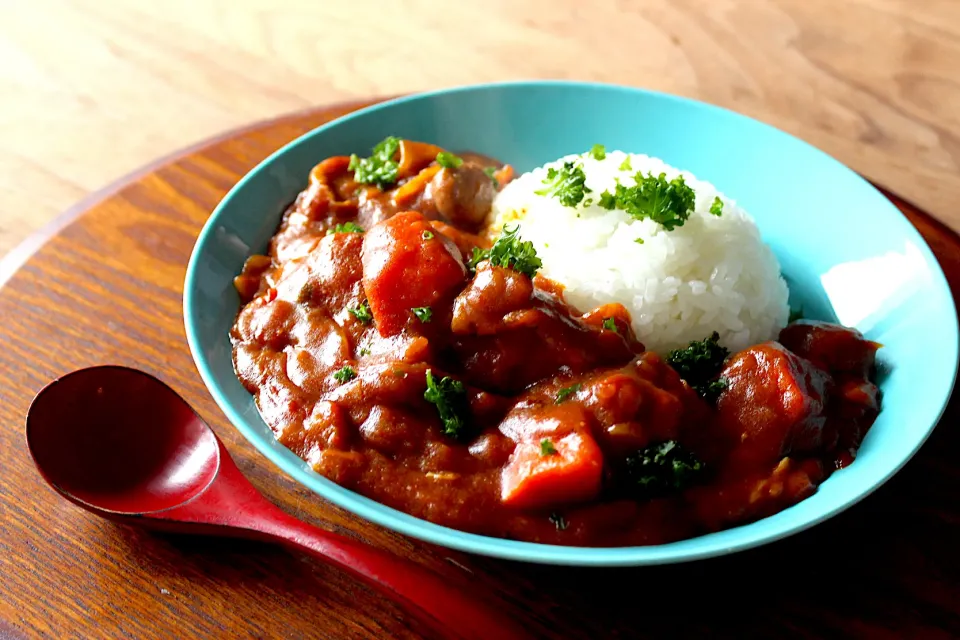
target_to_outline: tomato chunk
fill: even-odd
[[[411,317],[411,308],[429,307],[458,290],[465,280],[467,272],[459,250],[453,242],[430,225],[421,214],[414,212],[402,212],[377,224],[365,234],[362,251],[363,287],[379,333],[384,337],[399,334]]]
[[[601,488],[603,461],[601,450],[592,437],[585,432],[575,431],[558,438],[545,439],[551,444],[546,445],[540,440],[526,440],[518,443],[514,452],[501,474],[501,498],[504,504],[514,507],[527,508],[542,508],[590,500],[598,496]]]

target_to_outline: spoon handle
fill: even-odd
[[[261,521],[261,532],[287,545],[301,549],[337,566],[365,582],[434,626],[439,625],[445,634],[472,640],[518,640],[531,638],[514,623],[499,612],[481,602],[480,597],[468,595],[436,574],[416,564],[370,546],[307,524],[279,511],[268,523]]]

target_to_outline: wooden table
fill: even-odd
[[[138,177],[105,200],[86,200],[44,237],[52,237],[0,291],[0,614],[0,638],[120,638],[221,637],[416,638],[424,632],[396,608],[332,569],[294,554],[247,543],[161,537],[106,524],[69,505],[41,484],[22,445],[22,419],[30,398],[47,380],[74,367],[110,361],[140,366],[172,382],[216,429],[254,483],[289,512],[399,553],[451,577],[469,578],[540,636],[553,638],[712,637],[960,637],[960,540],[958,407],[954,404],[928,444],[898,477],[855,509],[801,536],[732,558],[659,569],[593,571],[519,565],[447,552],[359,522],[278,474],[235,433],[209,399],[193,367],[183,337],[179,298],[185,261],[197,231],[221,194],[264,154],[328,116],[314,112],[257,127]],[[651,87],[720,103],[795,133],[923,206],[954,229],[960,229],[960,88],[960,3],[949,0],[675,0],[586,4],[497,0],[463,3],[354,0],[347,2],[197,2],[0,0],[0,254],[109,179],[213,132],[312,104],[478,81],[526,77],[575,77]],[[914,214],[944,263],[956,292],[960,289],[960,245],[945,227]],[[37,236],[0,264],[1,284],[43,239]],[[687,599],[684,613],[672,613],[679,593]],[[368,22],[378,15],[390,29]]]
[[[159,536],[108,524],[62,500],[42,482],[32,466],[22,436],[23,417],[34,393],[53,377],[79,367],[113,362],[143,368],[171,383],[211,422],[244,473],[287,512],[390,550],[495,598],[500,608],[529,627],[533,637],[564,639],[691,637],[819,637],[826,634],[869,638],[960,637],[960,503],[957,499],[960,403],[956,398],[930,441],[897,477],[855,508],[812,530],[764,548],[717,560],[657,568],[590,570],[535,566],[469,556],[411,540],[366,523],[327,503],[277,471],[229,425],[206,392],[194,368],[183,335],[180,302],[185,265],[196,236],[211,209],[238,177],[284,142],[350,107],[314,111],[248,128],[150,168],[78,207],[31,257],[21,250],[0,263],[0,317],[0,522],[0,638],[53,637],[163,639],[177,637],[374,639],[432,637],[394,606],[342,574],[313,560],[257,544]],[[903,202],[897,202],[928,239],[947,272],[956,297],[960,290],[960,237]]]
[[[604,0],[587,3],[576,0],[283,0],[0,0],[0,255],[84,195],[162,155],[222,131],[312,105],[477,82],[533,77],[587,79],[647,87],[707,100],[753,116],[799,136],[916,203],[960,230],[960,4],[951,0]]]

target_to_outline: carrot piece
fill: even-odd
[[[415,175],[425,167],[435,161],[437,156],[443,149],[433,144],[413,141],[404,139],[400,141],[400,159],[398,165],[398,177],[401,179]]]
[[[416,212],[402,212],[377,224],[364,235],[362,253],[363,287],[379,333],[384,337],[399,334],[411,317],[411,308],[428,307],[451,295],[463,285],[467,272],[459,250],[454,242],[434,229],[421,214]]]
[[[544,508],[594,499],[600,493],[603,464],[602,452],[592,436],[584,432],[575,431],[558,438],[545,437],[549,444],[540,439],[518,443],[511,457],[501,473],[501,499],[505,505],[521,508]]]
[[[438,165],[432,165],[422,170],[418,174],[396,189],[393,194],[394,204],[402,208],[406,207],[412,203],[417,196],[425,189],[427,185],[439,171],[442,168]]]
[[[331,184],[336,176],[347,171],[350,160],[349,156],[333,156],[322,161],[313,168],[310,173],[310,182],[318,184]]]
[[[494,177],[501,188],[511,181],[514,177],[515,173],[513,168],[510,164],[505,164],[498,170],[494,172]]]

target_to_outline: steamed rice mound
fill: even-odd
[[[543,263],[542,274],[564,286],[565,300],[584,312],[604,303],[619,302],[631,312],[634,332],[647,349],[663,354],[718,331],[721,344],[734,351],[774,338],[789,320],[788,290],[772,250],[763,242],[754,219],[712,185],[649,156],[629,153],[629,169],[623,166],[628,154],[614,150],[598,161],[589,154],[567,156],[526,173],[507,185],[494,200],[491,229],[499,230],[504,224],[519,225],[522,239],[533,242]],[[620,210],[607,210],[595,204],[604,190],[614,191],[617,179],[626,186],[633,185],[636,172],[665,173],[668,181],[680,174],[696,194],[696,207],[684,225],[669,231],[650,219],[639,220]],[[537,194],[550,167],[559,169],[569,160],[582,164],[593,203],[572,208],[564,206],[553,196]],[[709,210],[717,195],[723,203],[722,215],[714,215]]]

